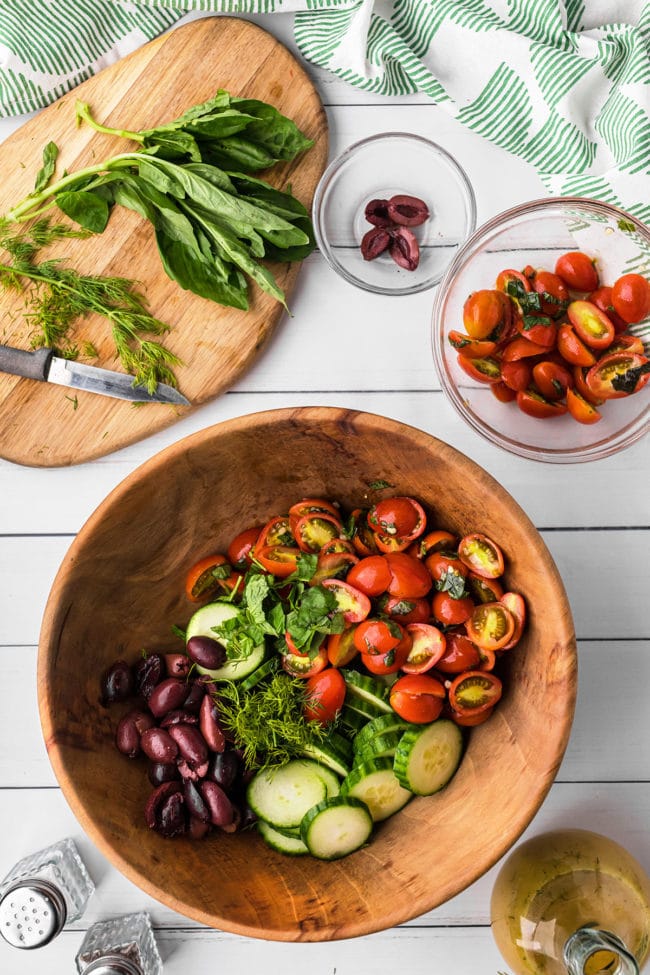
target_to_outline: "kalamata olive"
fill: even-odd
[[[182,793],[182,787],[180,783],[168,781],[163,783],[155,788],[149,796],[145,805],[144,815],[147,826],[152,829],[156,828],[162,806],[169,797],[177,793]]]
[[[250,827],[256,822],[258,817],[248,804],[244,803],[241,808],[241,817],[240,828],[245,829]]]
[[[208,773],[208,777],[214,781],[223,789],[228,792],[232,786],[237,776],[240,765],[240,760],[234,751],[229,749],[221,753],[217,753],[212,756]]]
[[[387,229],[378,226],[372,228],[364,234],[360,246],[362,257],[367,261],[371,261],[387,250],[391,242],[391,235]]]
[[[179,677],[185,677],[189,672],[191,666],[191,662],[187,655],[179,653],[169,653],[164,656],[165,661],[165,665],[168,676]]]
[[[119,722],[116,731],[116,746],[120,752],[130,758],[135,758],[140,752],[140,737],[143,732],[153,726],[154,722],[151,715],[137,709],[126,713]]]
[[[390,255],[399,266],[407,270],[412,271],[418,267],[420,256],[419,244],[414,234],[405,226],[400,226],[391,231],[392,240],[389,249]]]
[[[224,832],[231,833],[237,832],[241,825],[242,815],[239,806],[232,804],[233,812],[233,818],[231,822],[220,827]]]
[[[207,669],[214,670],[220,668],[224,663],[226,659],[226,651],[223,645],[216,640],[212,638],[204,636],[193,636],[187,642],[186,648],[189,656],[193,662]]]
[[[168,678],[156,685],[148,699],[148,704],[151,711],[155,717],[159,718],[166,714],[170,711],[181,707],[184,702],[187,695],[187,686],[185,681],[175,678]]]
[[[160,727],[167,728],[172,725],[181,723],[192,724],[199,724],[199,716],[183,708],[170,711],[160,720]]]
[[[188,832],[191,839],[199,840],[202,839],[210,833],[210,823],[203,822],[195,817],[190,816]]]
[[[212,820],[209,808],[198,787],[194,782],[188,779],[184,783],[184,792],[185,802],[190,815],[204,822],[208,823]]]
[[[388,200],[384,199],[372,199],[366,205],[364,213],[366,220],[377,227],[385,227],[392,223],[388,214]]]
[[[115,661],[104,673],[101,682],[101,703],[105,706],[115,702],[127,700],[135,693],[136,684],[133,670],[126,661],[120,659]]]
[[[426,204],[421,199],[407,195],[395,195],[388,201],[387,208],[387,214],[389,219],[393,222],[399,225],[408,227],[422,225],[429,217],[429,210]]]
[[[179,835],[185,832],[187,828],[187,820],[185,812],[185,805],[183,793],[174,793],[164,800],[160,808],[156,823],[156,829],[163,837],[168,838]]]
[[[167,733],[171,736],[178,746],[181,755],[191,767],[196,768],[208,760],[208,746],[200,731],[194,726],[187,724],[170,725]]]
[[[144,731],[140,738],[140,746],[145,755],[154,762],[167,764],[173,762],[178,753],[178,745],[173,739],[167,731],[161,728],[153,727]]]
[[[192,712],[198,715],[203,698],[206,692],[206,685],[202,680],[198,679],[190,682],[188,693],[183,704],[183,708]]]
[[[169,763],[151,763],[148,770],[148,778],[152,785],[157,786],[169,781],[178,781],[181,777],[177,766],[175,762]]]
[[[209,769],[209,763],[207,760],[196,767],[181,757],[177,762],[177,768],[183,780],[189,779],[196,782],[206,777]]]
[[[209,747],[215,752],[223,752],[226,746],[226,740],[222,729],[219,723],[217,705],[212,697],[209,693],[204,696],[201,706],[199,716],[199,726],[202,734]]]
[[[135,677],[137,690],[147,701],[154,689],[162,679],[165,669],[163,657],[159,654],[151,654],[140,660],[136,668]]]
[[[208,806],[212,824],[221,827],[229,825],[233,820],[235,815],[233,805],[223,789],[214,782],[206,780],[201,783],[200,788],[202,794]]]

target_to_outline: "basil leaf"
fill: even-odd
[[[436,589],[440,592],[448,592],[451,597],[455,599],[460,599],[467,595],[465,587],[465,580],[463,576],[452,568],[448,568],[441,573],[441,578],[435,582]]]
[[[52,140],[45,145],[42,155],[42,167],[37,174],[33,191],[37,193],[43,190],[49,183],[54,174],[56,161],[59,153],[58,147]]]
[[[95,195],[92,191],[78,190],[61,192],[56,195],[56,202],[59,208],[71,219],[84,228],[94,233],[102,233],[106,226],[110,215],[109,203],[99,195]]]

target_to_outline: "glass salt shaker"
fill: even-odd
[[[88,930],[76,957],[77,970],[82,975],[162,975],[162,962],[155,939],[149,915],[145,911],[95,923]]]
[[[10,945],[24,949],[39,948],[57,936],[67,922],[78,920],[84,913],[87,903],[95,888],[73,840],[67,838],[20,860],[0,883],[0,933]]]

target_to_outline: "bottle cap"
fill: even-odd
[[[142,975],[142,970],[136,963],[122,955],[118,954],[100,956],[83,969],[83,975]]]
[[[50,942],[63,929],[67,916],[66,904],[60,890],[53,885],[39,879],[29,878],[14,884],[4,891],[0,900],[0,933],[10,945],[24,949],[38,948]]]

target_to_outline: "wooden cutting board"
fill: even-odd
[[[248,312],[223,307],[180,289],[162,270],[151,226],[132,212],[116,207],[103,234],[84,240],[65,240],[49,250],[83,273],[120,275],[137,279],[153,313],[172,327],[163,341],[184,363],[175,370],[181,390],[191,402],[191,408],[154,404],[137,405],[81,391],[73,395],[63,387],[0,374],[0,457],[29,466],[53,467],[83,462],[106,454],[165,428],[230,387],[244,372],[266,343],[283,311],[280,304],[251,284]],[[56,172],[73,171],[133,147],[133,143],[75,125],[75,99],[88,101],[96,118],[107,125],[137,130],[168,121],[224,88],[234,95],[265,100],[293,120],[315,145],[295,161],[273,167],[264,177],[281,189],[290,184],[293,194],[308,207],[327,160],[327,120],[316,89],[299,63],[275,38],[255,25],[235,18],[207,17],[184,26],[148,44],[86,82],[29,121],[0,146],[0,215],[32,190],[44,145],[52,139],[61,148]],[[22,296],[3,293],[0,343],[28,349],[32,335]],[[120,371],[106,322],[98,317],[85,319],[75,326],[74,342],[94,344],[100,357],[80,360]],[[299,264],[269,265],[289,297],[299,269]]]

